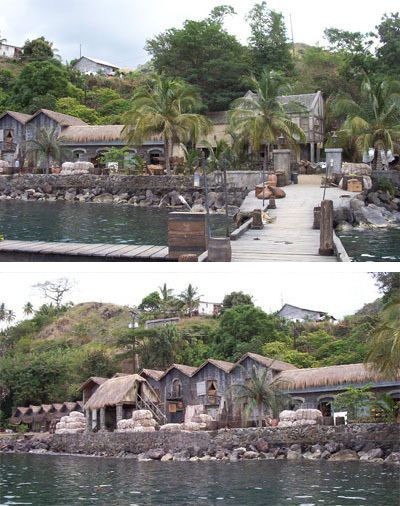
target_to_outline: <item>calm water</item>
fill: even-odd
[[[108,204],[96,204],[53,202],[39,202],[1,201],[0,206],[0,233],[5,239],[50,242],[77,242],[86,243],[135,244],[166,245],[168,234],[167,228],[168,216],[168,210],[155,208],[144,208],[129,206],[120,206]],[[224,218],[220,216],[212,216],[213,228],[213,235],[218,236],[224,234]]]
[[[400,261],[400,229],[355,229],[354,231],[348,232],[342,232],[338,234],[346,250],[355,262],[365,262],[369,261],[380,262],[396,262]]]
[[[399,487],[400,471],[393,467],[371,464],[349,463],[293,463],[282,461],[223,463],[136,462],[132,460],[91,458],[62,456],[16,455],[0,455],[0,506],[9,505],[60,506],[83,505],[132,506],[153,505],[234,505],[269,506],[292,505],[312,506],[323,505],[343,505],[398,506],[400,494]]]

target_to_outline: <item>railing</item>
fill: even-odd
[[[164,423],[167,419],[165,415],[156,404],[150,401],[149,401],[144,400],[138,393],[137,398],[138,401],[137,404],[141,409],[146,409],[150,410],[153,414],[154,418],[161,424]]]

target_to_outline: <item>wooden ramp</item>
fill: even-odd
[[[338,262],[337,256],[325,257],[318,255],[320,236],[320,231],[312,229],[313,221],[313,210],[315,206],[319,205],[323,197],[323,190],[316,184],[290,185],[284,188],[287,195],[285,199],[276,200],[277,209],[269,211],[270,216],[277,218],[275,222],[265,226],[263,230],[249,230],[236,241],[232,241],[232,262],[266,262],[273,261],[296,262]],[[243,203],[241,210],[247,212],[257,209],[262,208],[262,200],[257,199],[252,191]],[[350,194],[334,188],[327,188],[326,198],[334,201],[334,205],[338,205],[343,198],[347,198]]]
[[[0,242],[0,261],[112,261],[168,261],[168,250],[167,246],[111,244],[58,243],[38,242],[25,241],[5,240]]]

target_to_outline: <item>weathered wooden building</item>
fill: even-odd
[[[217,419],[226,390],[230,387],[232,377],[230,373],[235,366],[235,363],[219,360],[209,359],[198,368],[191,378],[194,384],[195,392],[195,396],[193,400],[193,404],[203,406],[203,411]]]
[[[90,377],[80,386],[80,390],[82,393],[82,398],[83,406],[96,391],[108,378],[98,377]]]
[[[11,166],[15,166],[15,161],[18,160],[20,164],[21,168],[25,157],[26,145],[26,123],[33,117],[30,115],[12,111],[5,111],[0,117],[0,158],[8,162]]]
[[[180,423],[184,421],[185,410],[188,405],[193,405],[195,396],[194,384],[191,378],[198,368],[180,364],[173,364],[161,377],[159,381],[160,383],[161,401],[164,407],[164,411],[168,421],[172,423]]]
[[[299,152],[297,156],[301,159],[307,160],[315,162],[320,160],[320,152],[323,147],[324,137],[324,100],[321,90],[315,93],[285,96],[278,97],[278,101],[283,105],[292,121],[302,128],[306,136],[306,143],[299,143]],[[215,148],[218,142],[223,140],[230,144],[232,143],[232,138],[229,133],[229,116],[227,111],[221,111],[207,114],[213,125],[212,129],[205,139],[211,146]],[[196,146],[200,148],[206,148],[207,144],[201,141]],[[254,92],[248,91],[245,96],[250,98],[254,96]],[[278,138],[274,147],[278,148]],[[259,155],[263,157],[263,147]]]

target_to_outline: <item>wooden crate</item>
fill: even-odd
[[[182,255],[195,254],[198,256],[208,249],[207,239],[206,215],[203,213],[195,213],[173,212],[169,214],[168,231],[169,258],[173,259],[177,259]]]
[[[357,179],[349,179],[347,183],[347,191],[352,192],[362,192],[363,188],[363,184]]]

